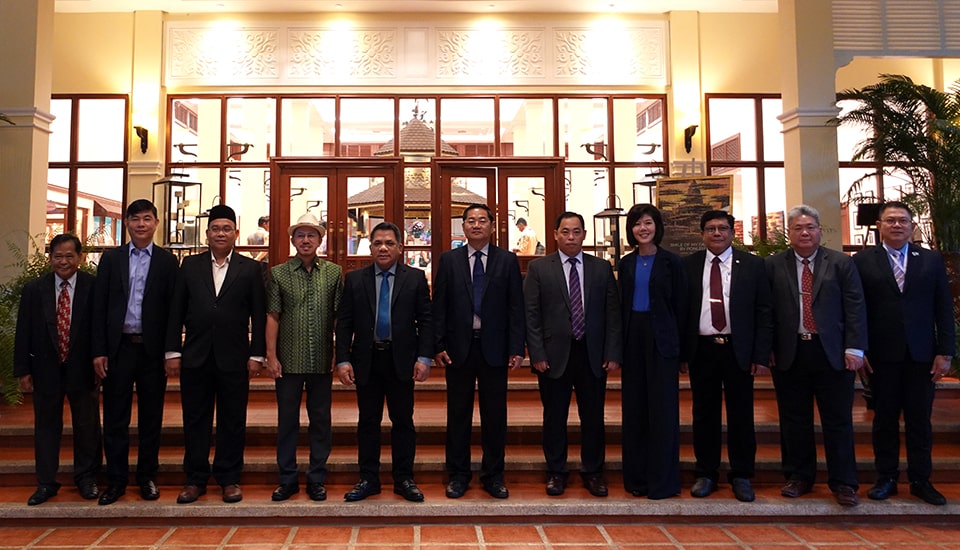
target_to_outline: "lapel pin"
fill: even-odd
[[[913,256],[919,256],[919,252],[915,251],[912,251],[911,254]]]

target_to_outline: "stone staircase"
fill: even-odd
[[[59,524],[92,517],[133,524],[287,523],[339,523],[343,521],[389,523],[442,523],[529,519],[602,518],[656,522],[667,516],[701,522],[723,517],[730,521],[753,521],[789,517],[820,520],[833,514],[888,522],[890,517],[935,519],[960,517],[960,381],[949,379],[939,385],[934,412],[934,482],[950,501],[946,507],[930,506],[909,495],[904,484],[899,496],[884,502],[869,501],[864,493],[874,480],[870,442],[871,415],[860,396],[855,401],[854,415],[862,504],[850,510],[837,506],[825,484],[825,465],[820,452],[820,482],[812,494],[793,501],[779,496],[781,481],[776,401],[769,376],[756,382],[755,414],[758,436],[757,474],[754,483],[759,498],[753,504],[738,503],[725,483],[708,499],[694,499],[687,494],[694,478],[689,382],[681,376],[681,465],[684,488],[681,496],[663,501],[634,498],[623,491],[620,473],[620,382],[618,372],[609,378],[606,407],[608,439],[607,463],[610,497],[594,499],[576,481],[579,454],[576,405],[570,405],[572,487],[561,497],[547,497],[543,491],[544,463],[541,447],[541,409],[534,375],[524,368],[510,374],[508,402],[508,440],[505,481],[512,493],[507,501],[495,500],[479,489],[476,479],[465,497],[453,501],[443,496],[444,472],[445,393],[442,369],[434,369],[431,379],[417,387],[415,414],[418,442],[415,477],[426,496],[424,504],[409,504],[388,491],[359,503],[344,503],[340,497],[357,479],[355,432],[357,414],[354,391],[334,382],[332,411],[334,448],[329,461],[328,502],[314,504],[302,492],[287,502],[273,504],[268,497],[278,481],[275,462],[276,406],[272,380],[255,379],[251,385],[243,486],[245,498],[240,504],[222,504],[215,486],[194,505],[177,505],[174,500],[183,480],[181,469],[183,437],[178,380],[168,383],[159,479],[162,497],[153,503],[140,500],[133,480],[126,496],[109,507],[82,500],[72,485],[69,414],[65,414],[65,431],[60,480],[64,485],[58,496],[41,506],[29,507],[24,503],[34,488],[31,395],[20,407],[0,406],[0,518],[19,523]],[[385,488],[390,488],[389,421],[384,419],[382,469]],[[304,411],[300,463],[307,463],[306,416]],[[474,466],[479,467],[479,420],[475,415]],[[135,464],[136,452],[132,449],[131,464]]]

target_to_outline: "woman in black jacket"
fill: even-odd
[[[620,260],[618,270],[622,308],[625,349],[622,376],[622,451],[624,487],[635,496],[646,496],[651,499],[668,498],[680,493],[679,454],[679,371],[681,336],[687,304],[685,271],[679,256],[659,246],[664,236],[664,224],[659,210],[651,204],[636,204],[629,210],[626,221],[628,241],[635,249]]]

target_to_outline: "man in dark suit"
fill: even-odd
[[[71,233],[54,236],[50,244],[51,272],[25,284],[21,293],[14,345],[14,372],[23,391],[31,391],[35,417],[34,436],[35,464],[38,487],[28,500],[28,505],[40,505],[57,494],[61,484],[56,481],[63,426],[63,405],[65,397],[69,400],[72,420],[73,438],[74,480],[83,499],[97,499],[96,476],[101,464],[101,433],[99,411],[99,392],[94,375],[90,345],[94,276],[78,270],[83,258],[81,241]]]
[[[697,479],[690,493],[695,497],[705,497],[717,490],[721,455],[722,427],[722,404],[725,400],[727,415],[727,443],[730,466],[728,478],[737,499],[749,503],[756,498],[750,482],[755,472],[756,441],[753,408],[753,376],[767,372],[772,339],[772,305],[769,285],[762,258],[732,248],[734,217],[725,211],[714,210],[703,213],[699,223],[706,249],[684,257],[690,307],[681,370],[689,372],[693,403],[693,434]]]
[[[536,374],[543,408],[543,444],[548,476],[546,491],[551,496],[563,495],[567,481],[567,421],[572,393],[575,392],[580,421],[581,443],[581,475],[584,485],[592,495],[601,497],[609,494],[603,474],[605,455],[604,406],[607,374],[620,368],[623,352],[619,292],[610,263],[582,252],[582,244],[586,235],[583,217],[575,212],[562,212],[557,219],[554,232],[559,251],[530,262],[523,288],[526,307],[527,343],[533,369]]]
[[[243,499],[239,483],[243,462],[249,377],[259,376],[265,357],[265,291],[258,262],[234,252],[233,247],[236,240],[236,215],[229,206],[219,205],[210,209],[206,233],[210,251],[185,258],[178,276],[168,322],[165,368],[168,376],[180,376],[185,445],[184,466],[187,482],[177,498],[177,503],[191,503],[206,492],[206,486],[211,474],[221,487],[223,502],[233,503]],[[209,460],[214,409],[217,415],[215,453],[212,469]],[[185,338],[181,342],[181,332],[185,327]]]
[[[863,353],[867,346],[866,315],[862,286],[853,260],[844,254],[820,246],[821,232],[819,213],[812,207],[799,205],[788,212],[787,229],[791,248],[765,260],[774,300],[774,364],[773,377],[779,410],[783,472],[788,481],[781,491],[782,496],[796,498],[811,491],[817,468],[813,407],[814,400],[819,410],[828,470],[828,483],[839,504],[850,507],[858,504],[856,467],[852,420],[855,373],[863,366]]]
[[[413,421],[414,383],[426,380],[429,374],[433,353],[433,341],[430,296],[424,272],[399,262],[403,249],[400,229],[392,223],[382,222],[371,231],[371,250],[374,260],[373,265],[349,272],[346,276],[336,329],[336,347],[337,375],[343,385],[356,385],[359,414],[357,433],[360,480],[344,497],[346,501],[359,501],[381,492],[379,473],[381,424],[385,399],[391,423],[392,473],[395,493],[409,501],[420,502],[425,497],[413,480],[416,435]]]
[[[145,198],[132,202],[127,208],[123,221],[131,240],[129,244],[105,252],[99,264],[94,294],[93,327],[93,362],[96,375],[102,382],[103,395],[104,449],[107,464],[108,488],[100,495],[99,504],[110,505],[125,493],[129,475],[128,458],[130,437],[129,430],[134,388],[137,394],[138,434],[137,480],[143,500],[155,500],[160,497],[156,481],[166,382],[164,367],[165,331],[179,263],[174,255],[154,244],[153,239],[158,223],[156,207]]]
[[[471,460],[470,451],[474,405],[474,388],[476,384],[480,407],[482,457],[480,478],[484,489],[496,499],[510,496],[503,479],[507,423],[507,387],[508,369],[517,369],[523,361],[525,325],[521,273],[516,255],[490,244],[494,226],[493,212],[485,204],[471,204],[462,213],[462,226],[468,245],[444,253],[439,259],[433,290],[434,331],[436,338],[436,363],[445,367],[447,399],[446,462],[449,480],[445,493],[448,498],[458,498],[464,494],[471,478]]]
[[[873,443],[878,481],[868,492],[868,497],[875,500],[884,500],[897,493],[900,450],[899,428],[901,412],[904,418],[910,493],[931,504],[944,505],[947,499],[928,481],[932,471],[931,451],[932,441],[931,417],[936,383],[949,371],[951,359],[955,354],[955,332],[951,297],[942,255],[909,243],[914,231],[911,208],[901,202],[887,202],[881,209],[879,215],[880,245],[863,250],[853,257],[862,279],[866,302],[869,336],[869,351],[866,365],[874,398]]]

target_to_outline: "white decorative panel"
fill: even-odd
[[[279,75],[279,29],[248,28],[242,29],[201,28],[197,29],[172,29],[168,34],[166,53],[168,60],[168,80],[197,80],[213,83],[229,83],[241,81],[261,81],[267,79],[276,79]]]
[[[380,22],[368,20],[363,28],[334,25],[272,22],[239,27],[213,22],[171,21],[166,23],[164,84],[172,88],[188,86],[274,86],[312,84],[330,87],[361,85],[421,86],[554,85],[628,85],[661,87],[667,85],[667,23],[662,20],[640,20],[616,29],[586,26],[573,27],[537,20],[537,26],[502,24],[493,28],[437,26],[424,25],[423,21],[398,21]]]
[[[287,36],[287,76],[292,79],[307,78],[342,81],[372,79],[391,79],[397,75],[396,31],[392,29],[378,30],[357,30],[303,29],[289,29]]]
[[[509,82],[514,79],[534,78],[542,79],[544,75],[544,31],[540,29],[483,30],[465,29],[439,29],[437,33],[437,78],[471,80],[488,83]]]

